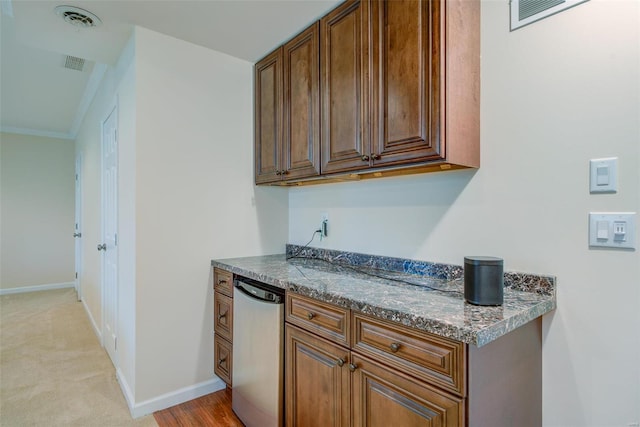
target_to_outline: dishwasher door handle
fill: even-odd
[[[235,285],[236,288],[248,296],[252,298],[260,301],[265,303],[278,304],[284,304],[283,296],[269,290],[258,287],[244,281],[240,280],[236,280]]]

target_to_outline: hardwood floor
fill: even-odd
[[[243,425],[233,412],[231,405],[231,390],[227,388],[226,389],[159,411],[153,414],[156,421],[160,427],[194,427],[198,426],[225,427],[242,427]]]

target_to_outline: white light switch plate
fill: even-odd
[[[617,193],[617,164],[618,160],[615,156],[611,158],[594,159],[590,160],[590,193]]]
[[[626,249],[635,249],[636,245],[636,212],[593,212],[589,214],[589,247],[602,247]]]

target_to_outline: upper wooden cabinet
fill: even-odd
[[[368,76],[369,6],[368,1],[347,1],[320,20],[321,30],[322,135],[322,174],[365,168],[369,166],[370,151],[368,102],[369,88]]]
[[[256,183],[276,182],[285,179],[298,179],[320,175],[320,143],[319,62],[318,52],[319,38],[319,27],[316,23],[256,64],[255,71],[255,173]]]
[[[255,125],[255,134],[254,138],[255,152],[255,177],[256,183],[267,183],[280,180],[281,171],[283,90],[282,92],[282,48],[279,48],[257,63],[255,67]]]
[[[400,167],[406,174],[436,170],[479,167],[480,2],[476,0],[347,0],[322,18],[319,22],[286,44],[280,51],[284,80],[281,96],[270,92],[276,83],[259,86],[260,81],[272,82],[271,72],[277,72],[278,65],[273,63],[273,52],[256,65],[256,183],[275,182],[287,183],[304,181],[322,175],[330,178],[350,173],[350,178],[395,175]],[[282,109],[281,155],[270,141],[278,138],[278,107]],[[264,125],[265,118],[274,125]]]
[[[442,3],[438,1],[395,0],[386,2],[373,1],[371,5],[372,11],[372,39],[371,43],[372,83],[371,164],[377,166],[438,159],[442,159],[444,150],[440,143],[441,108],[444,100],[441,96],[441,87],[444,83],[443,70],[440,65],[442,49],[441,18]]]

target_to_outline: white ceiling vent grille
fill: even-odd
[[[73,70],[82,71],[84,67],[85,63],[85,59],[73,56],[68,55],[65,59],[64,66],[65,68]]]
[[[587,1],[589,0],[510,0],[510,11],[511,31],[527,25]]]
[[[80,8],[72,6],[62,5],[56,7],[54,10],[56,14],[63,18],[64,21],[77,27],[84,28],[89,28],[99,26],[102,22],[97,16],[90,12]]]

